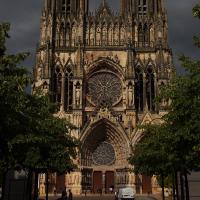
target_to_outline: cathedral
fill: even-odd
[[[137,126],[148,123],[160,123],[160,119],[166,112],[164,108],[166,102],[155,103],[155,98],[159,93],[160,88],[168,82],[174,74],[174,69],[171,50],[168,45],[168,27],[167,14],[163,0],[120,0],[120,7],[118,12],[114,11],[111,5],[106,0],[102,0],[95,13],[89,11],[90,0],[45,0],[41,18],[40,38],[36,55],[36,65],[34,69],[34,78],[33,91],[39,87],[43,89],[44,94],[49,94],[51,101],[59,104],[59,110],[55,115],[68,120],[77,128],[71,131],[72,135],[80,141],[81,145],[76,162],[77,166],[73,173],[60,176],[53,173],[50,178],[50,193],[55,190],[59,193],[65,187],[72,190],[73,194],[90,193],[109,193],[110,188],[116,190],[122,187],[133,187],[139,194],[159,192],[159,187],[155,177],[149,177],[142,175],[136,175],[131,171],[132,167],[128,162],[132,147],[142,139],[143,133]],[[41,195],[45,193],[45,182],[44,175],[40,174],[39,191]]]

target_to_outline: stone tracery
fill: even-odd
[[[106,104],[112,106],[117,103],[120,99],[122,91],[122,84],[120,79],[114,74],[110,72],[99,72],[94,74],[89,78],[88,83],[88,96],[89,100],[94,103],[95,106],[103,106],[103,104]]]
[[[115,173],[116,182],[114,182],[115,188],[128,185],[134,186],[134,175],[128,171],[129,166],[127,162],[131,144],[135,145],[144,136],[136,130],[136,124],[143,124],[150,121],[154,118],[162,115],[163,106],[168,103],[163,101],[161,107],[155,104],[154,99],[159,91],[159,85],[162,83],[167,83],[173,74],[173,70],[172,53],[168,46],[167,35],[167,20],[165,11],[161,2],[162,0],[121,0],[121,6],[120,13],[114,13],[105,1],[95,13],[88,13],[88,0],[56,0],[56,4],[51,0],[45,0],[45,6],[41,20],[41,37],[39,46],[37,52],[37,60],[34,72],[35,78],[34,89],[41,86],[44,90],[45,94],[52,94],[52,100],[60,106],[60,111],[55,115],[70,120],[70,122],[78,128],[71,131],[71,135],[79,139],[83,142],[78,163],[79,169],[73,173],[63,178],[63,183],[77,194],[90,185],[90,190],[93,190],[92,186],[93,170],[99,170],[103,172],[102,177],[106,178],[105,170],[108,169]],[[98,146],[105,143],[110,145],[114,148],[115,158],[114,162],[101,163],[101,165],[94,165],[93,155]],[[100,149],[97,155],[105,151]],[[41,187],[44,188],[44,180]],[[103,160],[107,160],[106,156]],[[107,164],[106,167],[102,164]],[[113,152],[111,147],[110,151]]]

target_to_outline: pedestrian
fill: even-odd
[[[119,192],[115,191],[115,200],[118,200],[118,193]]]
[[[70,189],[69,192],[69,196],[68,200],[73,200],[73,195]]]
[[[55,197],[57,195],[57,191],[55,185],[54,187],[54,191],[53,189],[54,195]]]
[[[67,200],[67,197],[66,186],[62,192],[62,198],[61,196],[62,200]]]

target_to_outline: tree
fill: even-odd
[[[163,199],[164,199],[164,179],[168,177],[172,174],[174,161],[173,159],[174,157],[172,153],[169,153],[171,148],[170,146],[165,144],[171,142],[168,137],[167,134],[167,130],[165,126],[166,125],[159,124],[161,125],[154,124],[150,124],[152,125],[148,125],[140,127],[144,132],[144,136],[140,142],[133,148],[132,156],[129,159],[130,165],[131,163],[134,167],[134,172],[137,174],[144,174],[150,176],[156,175],[161,178],[161,183]]]
[[[23,67],[18,67],[23,60],[30,54],[26,53],[21,53],[14,55],[7,55],[5,43],[7,38],[9,38],[8,32],[10,27],[7,23],[0,24],[0,121],[0,171],[3,176],[3,190],[2,199],[4,199],[4,189],[6,173],[10,170],[21,170],[21,169],[29,171],[30,182],[34,171],[36,175],[41,172],[57,172],[62,174],[71,171],[75,166],[72,161],[76,158],[76,152],[77,142],[69,133],[69,129],[73,127],[66,120],[57,118],[53,114],[55,111],[56,106],[50,103],[48,96],[44,96],[40,94],[32,95],[26,93],[25,90],[28,84],[30,84],[32,78],[30,73]],[[35,193],[37,186],[35,184]],[[38,181],[35,178],[35,183]]]
[[[166,174],[179,172],[181,185],[181,199],[189,199],[189,192],[187,178],[189,171],[200,170],[200,61],[192,59],[184,55],[180,55],[179,58],[186,72],[184,75],[178,75],[167,85],[163,88],[157,101],[164,99],[169,100],[170,103],[167,108],[168,113],[162,119],[166,122],[157,126],[146,127],[147,135],[141,143],[137,145],[133,151],[133,154],[130,160],[132,165],[133,163],[137,171],[141,173],[146,173],[149,171],[158,174],[162,171]],[[200,5],[197,5],[193,10],[194,16],[200,18]],[[200,47],[200,38],[195,35],[194,39],[196,47]],[[165,155],[165,159],[162,161],[162,155]],[[152,162],[151,159],[155,159],[157,163]],[[141,165],[145,165],[145,171]],[[141,156],[138,152],[142,152]],[[161,170],[159,173],[158,169]]]

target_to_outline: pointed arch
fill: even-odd
[[[53,85],[52,83],[53,87],[53,102],[54,102],[58,104],[62,103],[61,102],[61,95],[62,79],[62,71],[60,66],[58,65],[56,65],[53,72]]]
[[[93,165],[93,161],[92,156],[99,144],[106,142],[110,144],[114,147],[116,153],[116,157],[115,164],[123,166],[127,165],[127,158],[130,152],[130,141],[125,132],[115,123],[106,118],[102,118],[94,122],[90,122],[86,128],[81,135],[80,140],[82,145],[81,148],[82,150],[81,155],[82,161],[81,159],[82,166],[86,166],[88,167]]]
[[[144,98],[143,95],[143,72],[140,66],[138,65],[135,70],[135,105],[136,109],[138,112],[143,111],[144,106],[143,103]]]
[[[72,70],[70,66],[67,66],[64,73],[65,73],[64,95],[64,107],[65,111],[71,111],[73,108],[73,74]]]
[[[66,31],[65,33],[66,30],[65,27],[65,23],[62,21],[60,25],[60,41],[59,42],[60,46],[64,46],[65,42],[64,43],[65,40]]]
[[[71,36],[71,27],[69,22],[67,22],[66,27],[66,43],[65,41],[66,46],[70,46]]]
[[[142,23],[139,23],[138,28],[138,41],[139,47],[143,46],[144,39],[143,36],[143,30]]]
[[[143,32],[144,36],[143,34],[144,39],[143,39],[146,47],[147,45],[148,47],[150,35],[149,28],[148,24],[146,23],[145,23],[143,28]]]
[[[155,79],[153,67],[154,66],[150,65],[148,67],[147,65],[146,74],[146,95],[148,110],[151,111],[155,111],[155,101],[154,103],[155,97]]]

